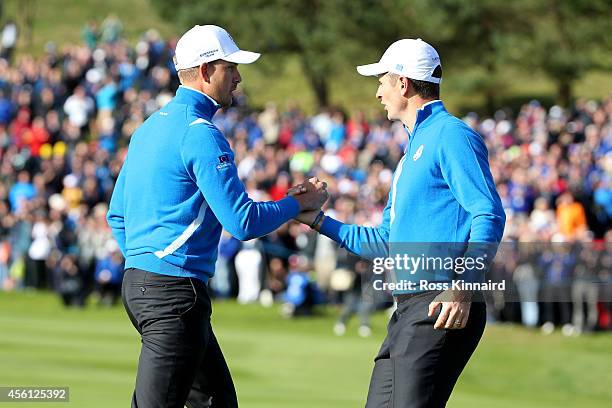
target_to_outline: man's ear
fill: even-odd
[[[402,96],[408,97],[411,91],[411,87],[412,87],[411,83],[408,78],[404,77],[400,77],[399,79],[400,83],[400,88]]]
[[[204,82],[210,83],[210,77],[212,74],[212,69],[214,69],[211,64],[206,63],[202,63],[199,68],[199,72]]]

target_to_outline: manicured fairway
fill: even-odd
[[[382,340],[386,317],[381,313],[374,318],[374,335],[368,339],[359,338],[353,325],[342,339],[334,336],[331,330],[337,311],[330,308],[320,317],[291,321],[281,318],[276,308],[265,309],[257,305],[243,306],[232,302],[214,304],[214,327],[233,372],[242,408],[344,408],[363,407],[373,358]],[[84,310],[67,310],[61,306],[55,296],[45,293],[0,293],[0,386],[48,385],[70,387],[70,404],[48,403],[44,407],[65,406],[84,408],[129,406],[140,341],[120,306],[108,309],[91,306]],[[582,407],[607,407],[612,399],[612,334],[566,338],[557,333],[548,337],[514,326],[489,325],[484,338],[456,388],[448,407]],[[40,403],[1,403],[1,407],[40,407]]]

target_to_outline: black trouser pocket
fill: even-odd
[[[211,305],[206,286],[202,280],[168,276],[148,272],[137,269],[130,269],[125,272],[123,287],[123,300],[130,319],[141,335],[142,346],[138,366],[138,371],[132,403],[132,408],[183,408],[186,402],[188,406],[201,407],[209,406],[207,402],[212,398],[215,407],[237,408],[237,404],[235,392],[230,374],[210,324]]]
[[[190,318],[190,314],[196,314],[201,320],[210,317],[210,303],[204,283],[196,279],[163,275],[144,271],[137,269],[128,269],[124,275],[122,294],[124,305],[132,322],[139,332],[152,320],[172,318]]]

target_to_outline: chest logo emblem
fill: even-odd
[[[423,152],[424,146],[425,145],[420,145],[417,150],[413,156],[413,161],[415,161],[416,162],[421,156]]]

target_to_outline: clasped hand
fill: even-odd
[[[292,196],[299,202],[301,211],[295,218],[295,220],[308,225],[312,225],[312,224],[319,213],[322,207],[329,198],[329,194],[327,191],[327,183],[318,179],[317,177],[313,177],[302,183],[292,187],[288,190],[287,195]]]

